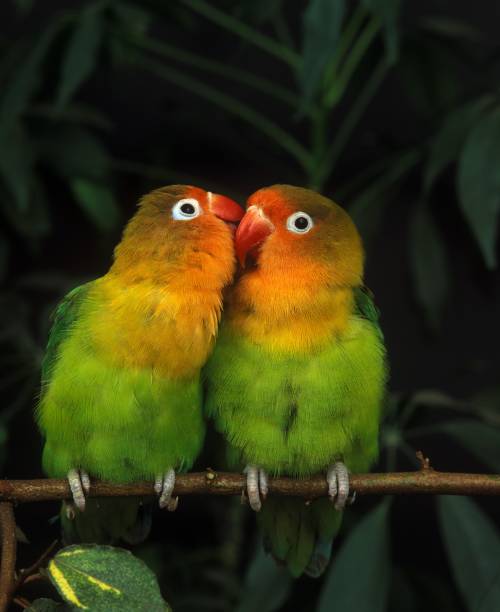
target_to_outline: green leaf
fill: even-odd
[[[19,13],[24,15],[31,11],[34,5],[34,0],[12,0],[18,12]]]
[[[251,563],[246,575],[240,598],[241,602],[235,612],[272,612],[279,609],[285,602],[294,582],[286,568],[278,566],[271,556],[266,554],[260,545],[258,550]]]
[[[436,429],[450,436],[481,462],[496,472],[500,472],[500,430],[496,428],[475,420],[469,419],[463,419],[441,423]]]
[[[31,240],[45,237],[49,233],[51,226],[49,208],[45,192],[41,184],[33,177],[30,187],[30,196],[25,210],[21,210],[13,204],[10,198],[0,191],[0,208],[10,224],[18,233],[28,239],[28,246],[36,248],[37,244]]]
[[[340,550],[334,553],[333,564],[326,577],[320,596],[317,612],[323,612],[355,610],[357,612],[385,612],[388,599],[391,566],[389,546],[389,525],[388,520],[389,500],[384,500],[355,526],[349,534]]]
[[[262,24],[279,18],[282,11],[284,0],[240,0],[236,7],[235,15],[244,20],[249,20],[257,24]]]
[[[311,102],[321,83],[326,65],[335,52],[339,39],[345,11],[345,0],[310,0],[308,6],[303,15],[303,29],[302,62],[299,79],[302,91],[303,102],[307,105]]]
[[[14,122],[7,131],[7,129],[0,130],[0,150],[9,153],[0,155],[0,176],[13,198],[17,209],[23,214],[27,211],[31,185],[34,160],[32,147],[28,140],[25,130],[18,122]]]
[[[497,266],[496,249],[497,225],[500,206],[500,106],[482,118],[472,130],[466,140],[459,162],[457,181],[460,205],[470,228],[479,246],[486,264],[488,268],[493,269]]]
[[[449,278],[450,272],[443,237],[438,230],[428,205],[424,202],[419,202],[414,212],[410,228],[410,259],[413,276],[414,289],[417,301],[423,309],[432,328],[437,329],[441,322],[444,308],[449,294],[450,286]]]
[[[108,231],[115,228],[118,225],[120,217],[120,212],[111,190],[103,185],[84,179],[76,179],[71,182],[71,188],[76,200],[82,209],[95,225],[102,231]]]
[[[393,160],[388,164],[383,173],[357,194],[348,207],[349,212],[362,236],[364,242],[370,242],[376,233],[383,215],[390,202],[389,193],[394,190],[407,173],[411,171],[421,158],[418,152],[411,150],[400,155],[397,160]]]
[[[4,280],[7,274],[8,267],[9,261],[10,249],[10,245],[5,234],[0,230],[0,284]]]
[[[53,23],[52,27],[46,28],[40,36],[26,59],[15,66],[12,79],[4,89],[0,111],[0,129],[8,129],[12,124],[25,110],[31,99],[36,92],[42,78],[41,64],[56,33],[59,25],[58,21]]]
[[[131,610],[153,612],[167,611],[171,609],[163,600],[155,577],[145,564],[126,550],[109,546],[89,545],[67,546],[55,556],[48,565],[48,575],[64,600],[76,608],[87,608],[94,612],[123,611]]]
[[[67,611],[69,612],[70,608],[63,603],[59,603],[53,600],[45,598],[40,598],[33,601],[30,607],[26,609],[26,612],[63,612]]]
[[[384,27],[384,38],[387,55],[388,64],[394,64],[398,58],[399,50],[399,37],[398,22],[401,0],[363,0],[367,9],[379,18]]]
[[[500,536],[494,524],[471,499],[463,497],[439,496],[438,502],[439,519],[445,545],[455,580],[468,610],[472,612],[489,612],[500,609]]]
[[[500,427],[500,386],[485,387],[470,398],[470,401],[476,414],[480,415],[481,419],[493,426]]]
[[[428,160],[424,172],[424,190],[429,192],[438,175],[451,163],[458,158],[461,149],[468,133],[493,98],[489,96],[484,96],[458,108],[447,114],[436,136],[432,141]]]
[[[61,74],[57,99],[57,106],[61,108],[66,105],[79,87],[91,74],[96,66],[98,53],[103,33],[101,14],[98,6],[92,6],[82,12],[68,45],[61,69]]]
[[[461,43],[470,43],[476,45],[481,45],[488,44],[488,39],[482,30],[473,26],[469,23],[448,17],[437,16],[425,16],[420,22],[423,28],[436,35],[444,37],[448,39],[455,39]]]
[[[53,128],[42,134],[36,144],[39,159],[52,166],[55,172],[67,179],[78,177],[98,181],[106,181],[110,168],[110,160],[108,154],[101,141],[91,132],[83,128],[69,125],[65,125],[57,129]]]
[[[111,7],[120,27],[125,31],[131,34],[141,35],[146,33],[153,18],[151,14],[144,8],[136,4],[122,1],[118,3],[113,3]]]

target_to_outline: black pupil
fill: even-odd
[[[184,214],[191,215],[195,213],[195,208],[192,204],[188,203],[184,203],[181,207],[181,210]]]
[[[294,224],[296,228],[300,230],[304,230],[308,227],[309,223],[308,219],[306,217],[300,216],[295,220]]]

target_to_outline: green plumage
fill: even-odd
[[[91,342],[89,330],[94,312],[103,306],[94,281],[72,290],[57,307],[42,369],[42,388],[37,418],[44,437],[43,468],[50,477],[64,478],[70,469],[85,469],[92,476],[115,482],[153,481],[156,476],[173,467],[177,472],[188,469],[201,449],[205,428],[201,412],[201,391],[199,375],[191,379],[173,380],[156,376],[152,369],[129,369],[110,363],[100,355]],[[141,532],[147,533],[148,516],[138,517],[142,501],[135,498],[112,500],[97,500],[87,499],[87,509],[70,522],[63,516],[67,541],[112,541],[120,537],[136,540]]]
[[[207,384],[206,410],[228,442],[230,463],[238,469],[248,464],[258,465],[270,474],[303,477],[326,470],[336,460],[343,460],[352,472],[367,471],[377,456],[380,413],[386,375],[385,355],[377,311],[368,293],[360,289],[354,289],[356,305],[344,334],[335,338],[322,350],[301,354],[273,352],[241,335],[229,322],[223,323],[214,353],[205,369]],[[304,500],[271,498],[264,503],[259,516],[266,546],[276,558],[286,563],[293,575],[300,576],[311,562],[314,566],[313,550],[331,540],[340,526],[341,514],[335,511],[329,500],[321,499],[306,507]],[[310,566],[310,574],[320,573]]]

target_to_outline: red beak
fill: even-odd
[[[242,207],[241,207],[233,200],[223,195],[213,193],[209,193],[209,207],[212,213],[222,220],[233,223],[239,222],[243,217],[245,213]]]
[[[244,267],[248,253],[249,254],[256,256],[258,249],[269,235],[273,232],[274,228],[272,224],[257,207],[251,206],[248,210],[238,226],[235,236],[235,248],[237,256],[241,266]]]

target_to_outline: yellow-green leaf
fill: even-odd
[[[162,598],[155,576],[143,562],[124,549],[97,545],[78,545],[64,548],[51,560],[47,568],[49,576],[62,598],[76,610],[88,610],[92,612],[167,612],[171,609]]]

